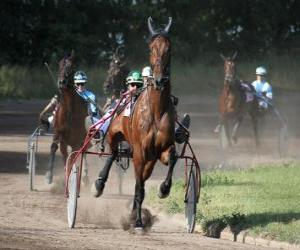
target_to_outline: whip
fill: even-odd
[[[52,79],[55,86],[57,86],[56,83],[56,81],[54,75],[49,66],[47,62],[44,62],[44,64],[46,67]]]

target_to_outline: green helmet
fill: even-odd
[[[132,83],[134,83],[139,87],[141,87],[143,85],[143,81],[142,76],[140,72],[136,70],[130,72],[126,79],[126,85],[128,85]]]

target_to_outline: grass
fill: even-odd
[[[204,231],[213,236],[217,236],[224,227],[230,226],[233,231],[238,232],[242,230],[247,230],[253,235],[258,235],[265,238],[293,243],[300,244],[300,163],[291,163],[284,166],[275,165],[261,166],[245,170],[214,171],[203,174],[202,179],[201,197],[197,210],[197,223],[200,223]],[[165,200],[158,200],[156,193],[156,189],[152,189],[147,198],[147,202],[161,207],[170,213],[184,213],[184,186],[182,181],[178,181],[173,187],[169,198]],[[210,229],[217,227],[219,231],[211,233]]]
[[[57,92],[56,85],[52,81],[45,67],[44,66],[36,67],[30,67],[6,65],[0,66],[0,99],[12,98],[19,99],[42,98],[48,98]],[[178,95],[185,94],[199,94],[204,92],[215,94],[219,93],[223,83],[223,64],[222,59],[216,60],[218,64],[205,64],[200,62],[200,60],[195,60],[194,63],[187,63],[183,64],[172,58],[172,85],[174,94]],[[300,66],[300,58],[294,57],[292,58],[286,55],[277,56],[271,55],[263,61],[241,62],[237,60],[237,72],[239,77],[244,80],[253,81],[255,68],[259,65],[265,65],[269,71],[268,79],[275,89],[275,93],[278,89],[283,90],[300,90],[300,85],[298,79],[300,79],[300,72],[298,69]],[[103,95],[102,88],[103,82],[106,76],[107,67],[95,67],[81,66],[77,68],[86,71],[88,76],[89,82],[88,87],[98,95]],[[140,68],[146,65],[137,65],[129,64],[130,68]],[[50,66],[56,76],[57,65]]]

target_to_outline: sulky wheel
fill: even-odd
[[[77,181],[78,183],[78,169],[75,164],[73,164],[68,180],[68,195],[67,204],[68,222],[69,228],[73,228],[75,224],[77,208],[78,188]]]
[[[191,166],[188,176],[188,180],[186,188],[185,205],[185,213],[187,232],[189,233],[193,233],[195,225],[196,215],[197,194],[197,190],[195,169]]]

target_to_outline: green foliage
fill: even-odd
[[[28,68],[17,66],[11,66],[5,65],[0,68],[0,98],[43,98],[47,97],[54,93],[55,87],[50,81],[49,83],[49,77],[39,68]]]
[[[49,98],[58,93],[57,85],[51,78],[47,72],[46,68],[34,67],[28,68],[30,67],[3,65],[0,69],[0,98],[3,99],[11,98],[14,99],[24,99],[37,98],[41,99],[45,98]],[[106,69],[93,67],[81,67],[77,67],[87,72],[88,78],[88,85],[87,87],[99,95],[103,94],[102,93],[102,86],[104,79],[106,75]]]
[[[210,172],[203,174],[202,181],[205,183],[201,189],[200,200],[197,207],[197,222],[200,223],[208,235],[217,237],[221,230],[228,226],[236,233],[242,230],[248,230],[250,234],[259,235],[263,237],[300,244],[300,187],[299,183],[300,175],[300,163],[291,162],[283,165],[266,165],[248,169]],[[163,201],[159,200],[160,206],[164,206],[167,211],[184,213],[184,204],[183,200],[184,194],[183,182],[179,182],[178,186],[172,190],[169,198]],[[151,200],[151,205],[156,203],[158,199]]]
[[[57,90],[45,67],[32,67],[3,65],[0,69],[0,98],[50,98]],[[218,94],[223,84],[223,70],[222,59],[218,57],[216,58],[220,62],[216,65],[208,65],[200,62],[191,64],[189,63],[181,64],[174,57],[174,62],[172,65],[172,90],[175,95],[190,94],[196,94],[202,92]],[[275,98],[277,90],[295,90],[300,89],[299,81],[300,77],[300,72],[297,70],[300,66],[300,58],[293,58],[286,55],[279,56],[271,55],[263,61],[246,62],[248,61],[237,62],[237,70],[238,76],[242,79],[250,81],[254,80],[253,73],[257,65],[265,65],[269,72],[268,79],[274,88]],[[84,70],[88,76],[88,87],[98,95],[103,95],[102,86],[107,73],[108,66],[97,66],[79,65],[77,69]],[[146,63],[140,64],[136,62],[128,65],[132,69],[141,69]],[[57,69],[57,64],[52,64],[51,69]]]
[[[234,180],[232,179],[230,179],[220,171],[216,171],[207,174],[202,178],[201,182],[201,186],[203,187],[207,186],[220,185],[229,185],[234,183]]]
[[[220,53],[231,53],[238,49],[242,58],[262,58],[274,49],[279,52],[288,52],[294,56],[293,49],[298,46],[300,37],[299,10],[299,1],[292,0],[280,1],[263,0],[247,1],[240,0],[234,1],[220,1],[210,0],[206,1],[190,0],[185,1],[179,0],[151,1],[147,0],[133,1],[124,0],[106,1],[69,1],[45,0],[41,1],[3,0],[0,3],[1,16],[0,41],[0,64],[39,65],[45,61],[54,63],[58,55],[62,55],[65,51],[73,49],[77,51],[82,64],[92,65],[102,63],[116,47],[123,47],[132,61],[142,62],[146,60],[147,55],[145,45],[149,34],[147,27],[147,17],[152,15],[156,28],[164,27],[169,15],[174,18],[171,33],[173,44],[173,53],[183,62],[192,62],[201,55],[201,62],[210,63]]]

